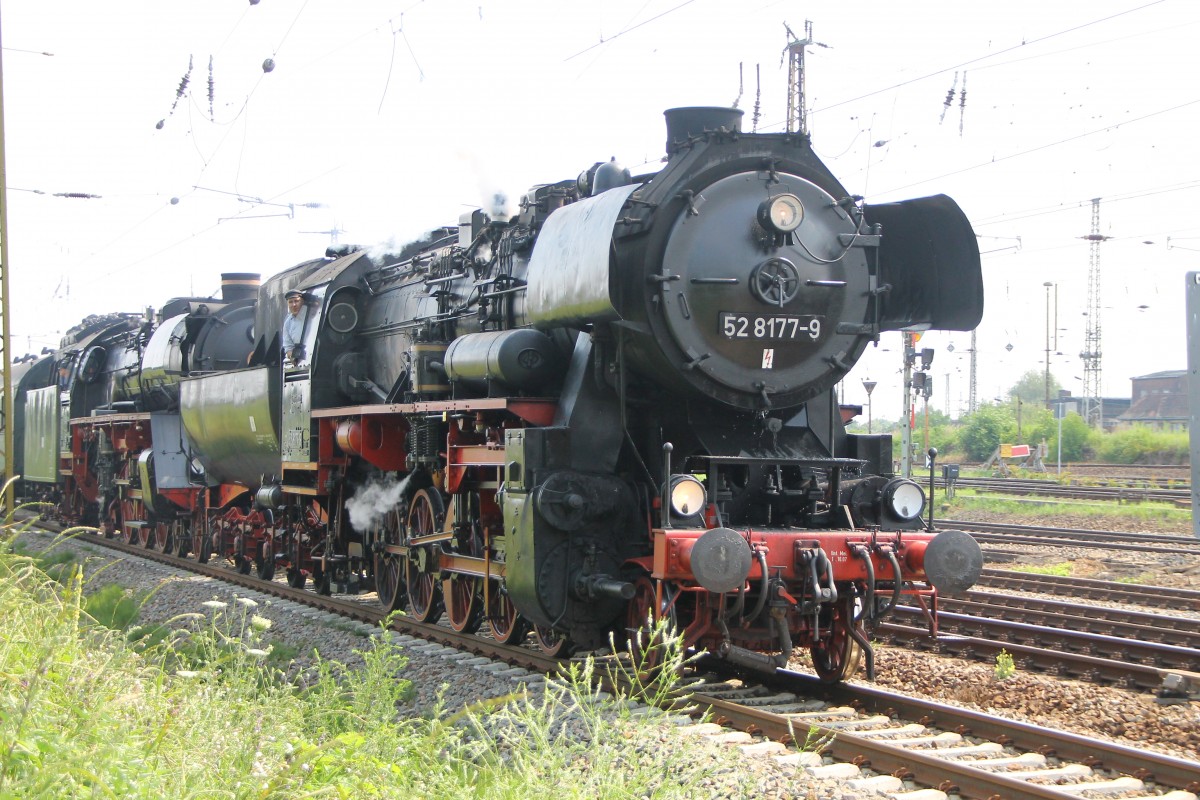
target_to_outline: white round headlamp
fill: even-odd
[[[891,481],[883,489],[883,500],[886,511],[899,520],[907,521],[917,518],[922,514],[925,504],[925,495],[920,486],[914,482],[902,478]]]
[[[783,234],[790,233],[798,228],[804,217],[804,208],[800,198],[792,194],[782,194],[767,199],[760,206],[758,210],[758,220],[764,228]]]
[[[672,514],[678,517],[691,517],[701,513],[706,507],[706,492],[701,482],[692,476],[688,475],[677,475],[672,477],[669,499]]]

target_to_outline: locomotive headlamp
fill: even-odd
[[[885,513],[902,521],[908,521],[919,517],[924,509],[925,501],[925,495],[920,486],[914,482],[903,478],[895,478],[884,487],[882,495]]]
[[[689,475],[676,475],[671,477],[671,486],[669,496],[671,511],[677,517],[692,517],[702,512],[706,505],[706,492],[700,481]]]
[[[800,199],[792,194],[783,194],[769,198],[760,205],[757,214],[759,223],[768,230],[784,234],[790,233],[800,226],[804,216],[804,208]]]

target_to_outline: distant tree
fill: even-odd
[[[986,460],[1000,444],[1007,441],[1011,442],[1016,433],[1016,421],[1012,411],[1009,407],[994,405],[983,405],[975,412],[963,417],[963,426],[959,436],[959,442],[969,458],[979,461]]]
[[[1091,431],[1085,420],[1078,414],[1072,412],[1062,419],[1062,461],[1077,461],[1084,460],[1088,455],[1089,438]],[[1051,457],[1057,459],[1058,436],[1057,431],[1057,421],[1055,421],[1055,431],[1053,436],[1047,437],[1051,450]]]
[[[1026,404],[1044,406],[1046,397],[1046,373],[1038,370],[1029,370],[1008,390],[1007,395],[1011,398],[1018,398]],[[1056,397],[1060,388],[1060,384],[1054,376],[1050,374],[1050,398]]]

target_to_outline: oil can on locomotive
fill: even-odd
[[[577,180],[534,187],[513,219],[476,213],[383,266],[364,258],[304,285],[321,296],[322,328],[313,334],[310,403],[315,441],[333,438],[347,496],[382,473],[407,479],[398,504],[353,545],[372,559],[383,602],[432,619],[445,605],[457,627],[472,624],[481,605],[497,630],[513,622],[512,609],[546,636],[594,648],[658,616],[673,619],[689,643],[755,668],[782,664],[796,646],[810,647],[823,677],[840,679],[867,642],[870,626],[905,593],[932,611],[935,588],[955,592],[973,584],[982,563],[978,547],[965,533],[925,531],[921,486],[891,474],[891,437],[848,433],[832,389],[884,330],[972,329],[982,316],[982,280],[973,230],[956,204],[945,195],[869,207],[849,195],[813,153],[806,135],[742,133],[737,109],[691,108],[668,111],[668,162],[654,175],[630,177],[613,164],[598,165]],[[362,408],[338,407],[333,396],[358,398]]]

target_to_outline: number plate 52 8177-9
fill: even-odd
[[[774,315],[766,316],[753,316],[729,312],[721,312],[719,318],[720,333],[730,339],[771,340],[794,340],[803,339],[816,340],[821,336],[822,318],[817,316]]]

